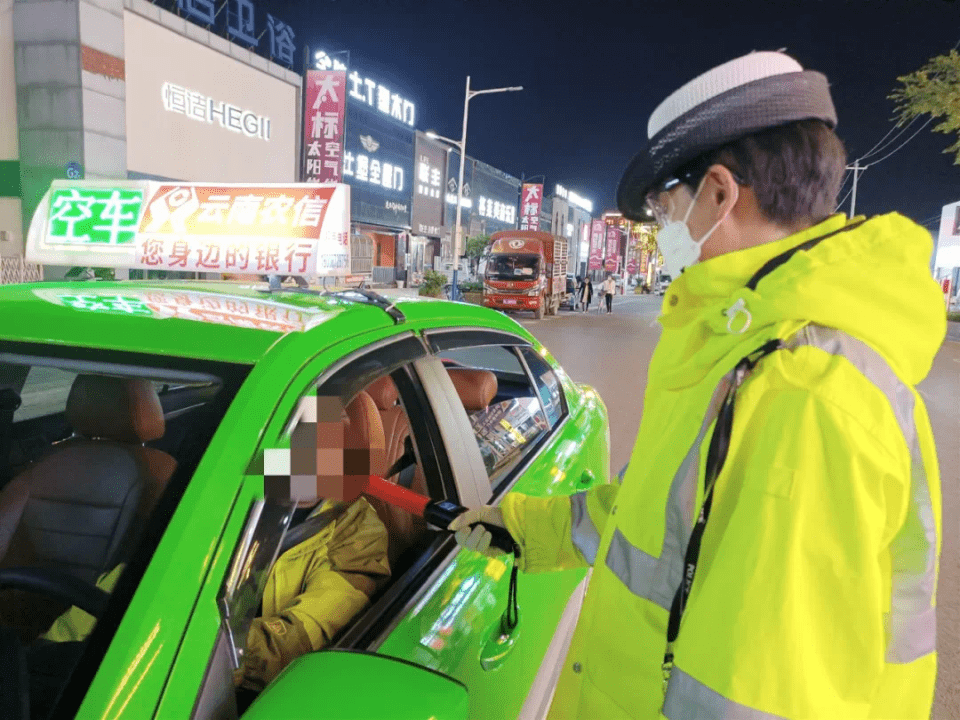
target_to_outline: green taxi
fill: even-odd
[[[234,679],[245,640],[244,617],[255,611],[285,534],[296,530],[286,505],[265,493],[264,453],[289,447],[306,397],[337,397],[346,407],[365,392],[377,405],[388,467],[413,449],[413,464],[398,478],[419,493],[470,508],[496,502],[512,489],[532,495],[572,494],[609,479],[609,430],[605,407],[593,390],[570,379],[547,350],[516,322],[494,311],[465,304],[414,298],[389,298],[367,291],[327,292],[268,283],[140,281],[46,283],[0,287],[0,663],[0,717],[161,718],[539,718],[545,716],[588,581],[585,571],[520,576],[514,601],[510,591],[512,556],[492,559],[460,548],[444,528],[410,522],[400,510],[378,508],[388,535],[391,575],[325,649],[300,655],[248,705],[238,705]],[[37,660],[37,639],[72,605],[97,618],[89,635],[47,646]],[[97,589],[97,578],[123,565],[110,593]],[[53,211],[48,201],[33,224],[49,230]],[[51,238],[32,227],[30,242],[35,250]],[[501,621],[512,605],[520,620],[506,625]]]

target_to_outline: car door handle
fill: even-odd
[[[521,624],[519,620],[513,628],[509,630],[502,617],[492,628],[487,640],[481,649],[480,662],[484,671],[490,671],[501,667],[513,649],[519,637]]]

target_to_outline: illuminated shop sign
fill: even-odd
[[[480,195],[478,202],[478,214],[483,217],[494,219],[504,223],[512,225],[515,221],[516,215],[516,209],[513,205],[509,205]]]
[[[343,160],[343,181],[353,186],[352,210],[353,220],[403,228],[410,227],[411,203],[414,196],[414,131],[389,120],[361,105],[348,103],[346,128],[347,132]]]
[[[177,7],[181,14],[198,24],[205,27],[216,26],[217,17],[222,10],[224,4],[228,4],[227,13],[227,34],[230,39],[239,41],[254,48],[258,47],[263,31],[256,33],[255,8],[253,0],[229,0],[225,3],[214,0],[177,0]],[[271,14],[267,14],[266,32],[269,36],[269,57],[288,66],[293,64],[296,49],[295,34],[291,27]]]
[[[224,128],[254,138],[270,141],[271,120],[267,117],[225,102],[218,101],[213,98],[166,81],[161,88],[162,101],[166,111],[184,115],[192,120],[209,124],[217,123]]]
[[[405,124],[411,127],[415,127],[415,104],[392,90],[387,86],[361,74],[354,69],[347,75],[349,88],[349,96],[355,100],[365,104],[381,113]],[[318,70],[347,70],[346,66],[323,50],[319,50],[314,53],[314,67]]]
[[[558,184],[555,189],[555,194],[564,199],[571,204],[576,206],[584,210],[589,213],[593,213],[593,203],[574,192],[570,191]]]

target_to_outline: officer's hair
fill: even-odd
[[[847,162],[846,150],[833,130],[820,120],[803,120],[756,133],[729,144],[700,158],[697,164],[703,170],[693,182],[695,188],[711,164],[723,164],[753,189],[761,213],[767,220],[787,227],[821,221],[834,213]]]

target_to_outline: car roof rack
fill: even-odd
[[[272,294],[276,292],[307,294],[323,297],[335,298],[357,303],[370,305],[381,308],[393,319],[395,324],[403,323],[406,319],[404,315],[396,306],[395,302],[389,298],[373,291],[359,288],[355,288],[339,291],[323,291],[312,289],[302,277],[295,277],[297,287],[282,287],[280,277],[272,274],[268,279],[268,288],[259,290],[260,292]]]

